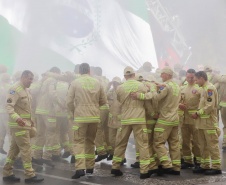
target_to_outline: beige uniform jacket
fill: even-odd
[[[108,90],[108,88],[107,90],[108,86],[108,79],[107,81],[106,77],[100,76],[96,76],[96,74],[93,78],[97,79],[103,87],[106,94]],[[103,111],[109,110],[109,106],[107,101],[107,104],[100,107],[100,110]]]
[[[192,117],[190,116],[197,111],[199,104],[201,96],[201,92],[202,90],[197,84],[193,84],[193,85],[188,84],[181,87],[181,102],[182,104],[186,104],[187,109],[184,113],[181,109],[179,112],[180,115],[180,112],[183,112],[185,117],[185,121],[182,123],[187,124],[194,124],[196,123]]]
[[[222,75],[218,80],[217,83],[214,84],[218,92],[219,96],[219,105],[222,107],[226,107],[226,75]]]
[[[30,93],[27,88],[25,88],[21,82],[18,82],[12,86],[9,90],[8,96],[6,104],[6,108],[9,115],[9,123],[10,128],[29,129],[31,129],[31,97]],[[16,121],[19,118],[23,118],[25,121],[26,125],[23,127],[19,126]]]
[[[146,107],[146,114],[147,124],[152,124],[156,123],[156,120],[153,119],[153,117],[157,112],[158,114],[158,101],[155,99],[151,99],[149,103],[151,103],[147,106],[149,107]],[[148,92],[151,92],[153,95],[154,96],[156,95],[157,91],[156,85],[154,83],[146,81],[145,83],[144,81],[144,85],[148,85],[151,87],[148,87]],[[152,114],[148,114],[149,111]],[[141,97],[140,95],[139,97]]]
[[[68,91],[67,98],[67,106],[69,110],[69,111],[74,113],[74,119],[75,123],[99,123],[100,121],[100,106],[106,105],[107,101],[106,94],[103,87],[98,80],[89,76],[90,75],[81,75],[81,77],[73,81],[70,86]]]
[[[221,75],[215,74],[208,72],[207,73],[208,81],[214,85],[215,84],[221,79]]]
[[[59,100],[60,101],[62,106],[60,106],[60,104],[56,102],[55,104],[56,116],[59,117],[67,117],[68,113],[67,115],[66,102],[67,93],[69,86],[70,85],[66,82],[60,81],[58,81],[56,85],[57,100],[56,98],[55,101]]]
[[[207,81],[203,86],[202,88],[202,92],[200,101],[197,113],[199,116],[199,123],[197,123],[197,128],[202,129],[216,129],[217,125],[218,127],[217,111],[218,101],[218,97],[216,88],[212,84]]]
[[[37,82],[33,82],[30,87],[29,90],[31,94],[32,98],[32,111],[35,112],[37,104],[38,97],[40,92],[41,86],[41,84],[38,80]]]
[[[56,101],[59,105],[61,103],[57,96],[56,89],[56,84],[57,82],[55,78],[51,77],[49,77],[42,83],[40,91],[37,102],[36,112],[34,113],[41,115],[46,115],[55,116],[56,114],[56,112],[54,104]]]
[[[113,89],[112,89],[107,93],[107,97],[109,104],[110,110],[109,115],[108,126],[111,128],[120,128],[121,124],[121,105],[117,99],[117,95],[115,90]]]
[[[122,104],[121,108],[121,124],[123,125],[142,124],[146,124],[145,111],[145,107],[148,106],[148,102],[144,101],[138,100],[134,100],[130,97],[130,93],[132,92],[136,92],[140,93],[143,98],[141,99],[143,100],[144,98],[144,93],[148,92],[147,91],[147,89],[144,85],[144,84],[137,81],[133,79],[130,79],[126,81],[126,82],[119,86],[118,87],[116,91],[117,95],[117,100]]]
[[[154,90],[152,93],[151,91],[143,95],[143,99],[145,100],[149,100],[158,101],[158,110],[159,116],[158,123],[166,125],[178,125],[179,123],[178,108],[180,100],[181,95],[180,94],[180,88],[178,84],[176,83],[171,79],[171,80],[166,81],[157,91],[159,92],[155,93]],[[142,97],[142,94],[138,93],[137,98]]]
[[[3,113],[7,113],[5,105],[6,105],[9,88],[11,87],[11,85],[7,83],[3,83],[3,81],[0,85],[0,114]]]
[[[154,99],[157,99],[159,102],[159,114],[158,123],[166,125],[178,125],[179,123],[178,108],[181,95],[180,94],[180,89],[178,85],[172,79],[167,81],[166,81],[162,87],[160,87],[156,96],[154,96]]]

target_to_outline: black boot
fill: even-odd
[[[195,169],[194,168],[193,173],[205,173],[206,170],[209,170],[207,169],[205,169],[200,167],[200,168]]]
[[[168,174],[175,175],[180,175],[180,171],[171,170],[173,171],[168,172]]]
[[[111,175],[112,174],[116,176],[122,176],[123,174],[123,172],[119,170],[115,169],[112,169],[111,171]]]
[[[86,173],[88,173],[93,174],[94,169],[86,169]]]
[[[150,178],[150,177],[149,173],[144,174],[140,173],[140,179],[143,179]]]
[[[54,167],[55,166],[52,162],[51,160],[42,159],[43,163],[51,167]]]
[[[200,163],[196,163],[195,165],[195,169],[201,168],[200,167],[201,164]]]
[[[85,174],[84,170],[76,170],[76,172],[72,177],[72,179],[77,179],[81,177],[81,176],[85,176]]]
[[[211,175],[222,174],[222,171],[220,170],[214,169],[210,169],[208,170],[207,170],[203,173],[206,175]]]
[[[25,179],[25,183],[36,183],[41,182],[45,179],[43,178],[39,178],[36,176],[33,177],[28,179]]]
[[[108,154],[104,154],[106,155],[98,155],[98,156],[95,160],[95,162],[98,162],[102,160],[107,158],[108,156]]]
[[[136,162],[133,164],[131,164],[131,167],[134,168],[140,168],[140,162]]]
[[[69,151],[65,152],[64,153],[62,156],[62,158],[67,158],[71,155]]]
[[[5,152],[3,148],[0,148],[0,153],[6,155],[7,154],[6,150]]]
[[[38,165],[43,165],[43,160],[42,159],[38,159],[32,158],[32,163],[34,163]]]
[[[184,162],[184,159],[182,157],[181,159],[181,164],[185,163]]]
[[[123,166],[125,162],[126,163],[127,162],[126,158],[124,158],[121,163],[120,165]]]
[[[151,177],[151,175],[156,173],[157,175],[159,172],[159,170],[157,169],[153,170],[149,170],[149,174]]]
[[[113,159],[113,155],[111,154],[107,157],[107,161],[109,161]]]
[[[71,164],[75,163],[75,156],[71,156],[71,161],[70,162]]]
[[[14,174],[6,177],[3,177],[3,181],[6,182],[19,182],[20,180],[20,178],[16,177]]]
[[[194,167],[194,164],[190,164],[190,163],[185,162],[181,165],[181,169],[187,169],[191,167]]]

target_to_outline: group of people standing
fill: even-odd
[[[125,153],[128,141],[133,131],[136,148],[136,162],[131,167],[140,168],[140,179],[147,179],[153,174],[161,175],[165,174],[180,175],[180,170],[193,167],[193,173],[203,173],[207,175],[221,174],[221,162],[218,137],[220,133],[218,122],[219,106],[226,107],[224,100],[224,92],[219,84],[224,83],[224,76],[211,74],[211,69],[197,72],[193,69],[186,70],[184,78],[173,79],[176,74],[169,65],[155,73],[151,72],[152,66],[148,61],[136,73],[132,67],[125,67],[124,72],[124,79],[115,76],[110,83],[102,74],[102,69],[98,67],[92,68],[86,62],[75,66],[75,74],[68,72],[62,74],[59,68],[54,67],[42,75],[42,79],[33,83],[34,75],[31,71],[24,71],[19,81],[12,85],[3,88],[8,90],[4,97],[6,108],[4,114],[10,128],[10,137],[11,143],[3,173],[3,181],[20,181],[13,173],[13,164],[19,155],[22,159],[26,177],[25,182],[39,182],[45,180],[36,176],[32,166],[32,162],[41,165],[45,164],[54,167],[54,161],[71,156],[71,163],[75,163],[76,172],[71,178],[76,179],[88,173],[94,173],[94,164],[104,159],[112,160],[112,167],[111,174],[118,176],[124,175],[119,166],[126,162]],[[3,85],[4,75],[0,75],[0,79]],[[0,145],[1,154],[5,152]],[[217,102],[221,91],[220,103]],[[60,155],[63,148],[65,153]],[[95,156],[96,148],[97,159]],[[159,76],[162,80],[160,83]]]

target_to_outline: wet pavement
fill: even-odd
[[[117,184],[130,185],[145,184],[152,185],[156,184],[161,185],[194,185],[198,184],[202,185],[206,184],[211,185],[226,185],[226,153],[221,150],[222,160],[222,169],[223,173],[222,175],[208,176],[197,174],[193,174],[191,169],[181,170],[181,175],[179,176],[168,175],[160,176],[153,176],[149,179],[141,180],[139,178],[139,169],[134,169],[129,166],[135,162],[135,148],[133,140],[131,138],[127,148],[126,154],[127,162],[121,169],[125,174],[121,177],[114,177],[110,174],[111,166],[111,161],[104,160],[96,164],[94,174],[82,177],[80,179],[76,180],[71,179],[71,176],[74,175],[74,165],[69,163],[70,157],[68,159],[56,162],[55,163],[55,167],[53,168],[46,166],[32,165],[36,172],[36,175],[45,178],[44,182],[38,184],[51,185],[69,185],[73,184],[84,185],[113,185]],[[13,184],[24,185],[24,176],[22,167],[15,167],[14,171],[16,176],[21,177],[21,183],[15,183]],[[6,183],[2,181],[2,167],[6,159],[6,156],[0,154],[0,185],[6,185],[11,183]],[[220,137],[220,148],[221,148],[223,137],[223,132]],[[224,127],[220,121],[220,128]],[[8,146],[5,147],[8,149]]]

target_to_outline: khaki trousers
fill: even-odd
[[[117,131],[120,129],[116,128],[113,128],[109,127],[109,147],[108,145],[109,149],[109,154],[114,155],[115,148],[116,144],[117,136],[116,138],[117,134]]]
[[[154,136],[154,132],[155,124],[147,124],[148,134],[149,151],[150,157],[150,167],[149,165],[150,170],[158,169],[158,162],[159,164],[158,160],[157,155],[154,149],[153,142]],[[140,160],[140,154],[138,146],[137,141],[135,141],[136,157],[136,162],[139,162]],[[151,121],[153,121],[152,119]]]
[[[69,121],[69,127],[68,131],[69,141],[69,146],[71,155],[74,156],[75,155],[74,144],[74,132],[73,128],[74,122],[72,118],[70,118]]]
[[[182,134],[183,140],[182,144],[183,154],[184,161],[187,163],[193,164],[193,153],[195,158],[196,156],[197,163],[201,163],[201,161],[200,146],[198,140],[198,130],[194,124],[183,124],[181,130],[182,128]]]
[[[224,127],[223,128],[223,135],[224,133],[223,137],[223,141],[222,146],[225,147],[226,147],[226,107],[221,107],[221,116]]]
[[[122,125],[121,129],[120,130],[117,134],[117,137],[118,139],[116,143],[116,146],[113,159],[112,168],[113,169],[120,169],[120,166],[121,162],[124,158],[126,149],[131,132],[133,131],[135,139],[136,142],[139,149],[140,157],[140,173],[144,173],[142,174],[148,173],[149,169],[150,161],[149,149],[148,138],[148,132],[146,124],[135,124],[133,125]]]
[[[184,123],[184,114],[181,114],[180,112],[179,117],[179,125],[178,129],[179,139],[179,144],[181,158],[183,155],[183,143],[182,130],[182,126]]]
[[[95,164],[95,145],[94,140],[96,136],[97,131],[97,127],[98,123],[77,123],[73,125],[74,132],[74,136],[75,156],[75,160],[76,158],[75,166],[76,170],[87,169],[93,169]]]
[[[216,169],[220,170],[221,168],[221,160],[219,148],[219,141],[217,131],[217,129],[210,130],[204,129],[198,129],[198,138],[200,146],[201,160],[201,167],[205,169]],[[211,164],[212,162],[212,166],[211,168]]]
[[[0,116],[0,148],[3,148],[6,135],[7,133],[9,138],[10,136],[8,126],[8,114],[6,113],[1,113]]]
[[[8,176],[13,175],[13,164],[19,153],[20,151],[20,155],[22,159],[25,173],[25,178],[31,178],[35,176],[34,170],[32,167],[31,159],[32,161],[31,152],[30,136],[30,132],[29,130],[15,129],[11,129],[11,143],[7,158],[6,163],[3,169],[3,177],[7,177]]]
[[[178,127],[178,125],[165,125],[157,123],[154,130],[154,148],[157,154],[157,156],[163,168],[172,168],[173,166],[173,170],[178,171],[180,171],[181,165],[181,160],[179,144]],[[169,158],[165,144],[166,144],[166,141],[168,141],[169,146],[169,150],[171,161]]]
[[[109,113],[109,109],[101,109],[100,112],[100,117],[101,123],[98,125],[97,132],[95,140],[96,150],[98,155],[103,155],[107,154],[107,152],[109,144],[108,135],[109,135],[108,126],[107,128]]]
[[[70,149],[69,138],[68,130],[69,122],[67,117],[58,117],[56,118],[57,128],[57,137],[59,138],[57,138],[60,142],[61,147],[64,149],[64,152],[70,152],[71,148]],[[60,153],[55,153],[57,154],[52,153],[55,155],[60,155]]]
[[[59,154],[61,149],[61,147],[59,143],[59,140],[57,136],[57,129],[56,118],[54,117],[49,116],[45,115],[37,115],[37,133],[35,145],[32,145],[32,149],[34,149],[33,156],[36,159],[40,159],[42,158],[47,160],[51,160],[52,155]],[[43,149],[45,145],[45,150],[43,154]]]

